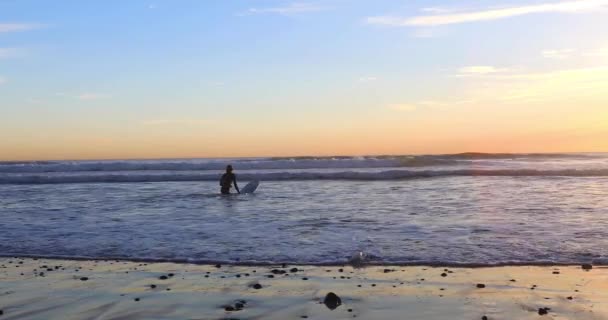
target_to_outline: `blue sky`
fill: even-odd
[[[517,143],[512,138],[523,131],[538,136],[552,132],[593,129],[592,138],[565,146],[555,146],[554,150],[601,149],[605,146],[592,143],[601,137],[604,113],[600,113],[607,97],[598,88],[605,84],[608,49],[608,0],[521,1],[318,1],[302,2],[276,1],[55,1],[41,5],[41,1],[5,0],[0,2],[0,145],[5,159],[212,156],[296,154],[427,153],[477,150],[502,151],[480,140],[488,130],[511,146]],[[536,131],[524,118],[548,114],[549,123]],[[516,151],[547,151],[544,139]],[[575,120],[558,122],[559,117],[574,115]]]

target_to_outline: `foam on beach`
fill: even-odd
[[[90,261],[2,258],[0,262],[0,307],[2,319],[279,319],[402,319],[405,315],[412,319],[537,319],[605,319],[608,315],[608,293],[605,280],[608,275],[608,269],[588,266],[533,267],[529,266],[483,268],[405,267],[371,267],[367,268],[277,265],[273,266],[245,266],[199,265],[164,263],[144,263],[120,261]]]

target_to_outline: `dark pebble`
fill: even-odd
[[[169,273],[168,275],[169,277],[173,277],[175,275],[173,273]]]
[[[476,287],[479,288],[485,288],[486,287],[485,284],[477,284]]]
[[[225,309],[225,311],[230,311],[228,312],[235,311],[235,308],[231,306],[227,306],[223,309]]]
[[[217,268],[221,268],[221,264],[216,264],[215,267]]]
[[[235,308],[238,310],[240,310],[244,308],[244,304],[240,302],[236,302],[238,303],[235,303]]]
[[[354,311],[351,309],[346,310],[349,312],[350,312]]]
[[[590,264],[584,264],[580,267],[584,270],[590,270],[594,267]]]
[[[342,272],[343,272],[343,269],[342,268],[337,271]]]
[[[333,310],[340,306],[341,304],[341,299],[335,293],[331,292],[327,294],[323,302],[326,306],[328,308],[331,310]]]
[[[303,277],[302,280],[308,280],[308,278],[307,277]]]
[[[573,300],[573,298],[574,297],[570,296],[566,298],[569,300]]]
[[[167,276],[163,275],[158,278],[161,280],[166,280],[169,278]]]
[[[442,273],[441,276],[443,277],[447,277],[447,274],[446,273]]]
[[[548,314],[548,312],[549,308],[539,308],[538,310],[538,314],[540,315],[544,315]]]
[[[384,269],[383,272],[385,273],[389,273],[394,271],[395,270],[388,269]]]
[[[284,274],[287,272],[283,270],[273,269],[272,271],[271,269],[271,273],[279,275],[277,274]]]
[[[553,274],[560,274],[560,272],[558,271],[553,271]]]
[[[484,315],[484,317],[483,315],[481,319],[484,320],[488,320],[488,317]]]
[[[135,298],[134,301],[140,301],[140,298]]]
[[[88,279],[88,277],[81,277],[80,280],[83,281],[87,281]]]
[[[268,278],[274,278],[274,275],[267,275]]]
[[[149,288],[155,289],[157,286],[155,284],[153,284],[149,286],[151,287]]]
[[[298,270],[297,268],[293,268],[289,270],[291,271],[290,272],[294,273],[299,271]]]
[[[254,284],[253,287],[255,289],[261,289],[262,287],[262,285],[258,284]]]

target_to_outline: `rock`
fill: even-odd
[[[169,273],[168,276],[168,277],[172,277],[175,275],[173,273]]]
[[[566,298],[569,300],[573,300],[573,298],[574,297],[570,296]]]
[[[384,269],[383,272],[385,273],[389,273],[394,271],[395,270],[388,269]]]
[[[157,286],[155,284],[153,284],[149,286],[151,287],[149,288],[155,289]]]
[[[307,277],[303,277],[302,280],[308,280],[308,278]]]
[[[261,289],[262,287],[262,285],[260,284],[254,284],[252,287],[257,290]]]
[[[554,271],[551,273],[556,274],[560,274],[560,272],[558,271]]]
[[[540,315],[544,315],[548,314],[548,312],[549,308],[539,308],[538,310],[538,314]]]
[[[139,299],[141,298],[135,298],[134,301],[136,301],[136,302],[141,300]]]
[[[590,264],[583,264],[581,267],[582,269],[587,271],[592,269],[594,267]]]
[[[447,274],[446,273],[442,273],[441,276],[443,277],[447,277]]]
[[[328,309],[333,310],[340,306],[342,303],[340,297],[338,297],[335,293],[331,292],[329,292],[326,296],[323,302],[326,306]]]
[[[220,267],[221,269],[221,264],[216,264],[215,267],[219,269]]]
[[[484,317],[483,315],[481,319],[484,320],[488,320],[488,317],[484,315]]]
[[[81,277],[80,280],[83,281],[87,281],[88,279],[88,277]]]
[[[163,275],[158,278],[161,280],[166,280],[169,278],[167,276]]]
[[[235,308],[231,306],[225,306],[225,311],[232,312],[230,311],[235,311]]]
[[[283,270],[274,269],[270,271],[272,272],[271,273],[278,275],[279,274],[284,274],[287,272]]]
[[[294,273],[297,272],[298,272],[298,268],[293,268],[289,270],[291,271],[290,272]]]
[[[485,288],[486,287],[485,284],[482,284],[480,283],[476,285],[476,287],[482,289],[480,288]]]

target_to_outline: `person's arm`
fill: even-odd
[[[240,195],[240,191],[238,186],[237,183],[236,175],[233,176],[234,182],[234,184],[235,188]]]

